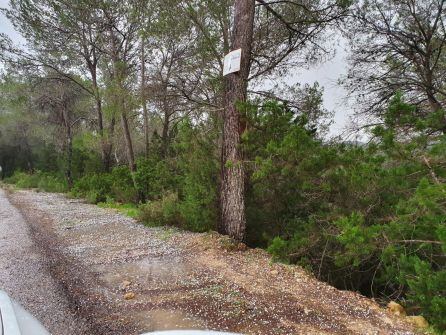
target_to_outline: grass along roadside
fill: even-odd
[[[138,219],[140,216],[141,211],[139,206],[134,204],[128,203],[120,203],[112,201],[109,201],[105,202],[101,202],[97,203],[97,206],[104,208],[114,209],[118,211],[120,213],[129,217],[136,219]]]

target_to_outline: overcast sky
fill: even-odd
[[[344,41],[340,39],[339,45],[336,49],[336,54],[334,58],[308,70],[297,70],[289,75],[289,79],[290,83],[296,82],[312,84],[316,81],[324,88],[324,104],[327,109],[335,112],[334,119],[334,123],[331,127],[330,131],[330,135],[340,135],[348,123],[351,110],[346,105],[344,101],[346,93],[344,89],[337,84],[338,79],[345,74],[347,69],[346,59],[346,53],[343,47]],[[10,22],[0,13],[0,33],[4,33],[10,36],[15,43],[24,43],[23,39],[13,28]],[[4,8],[8,6],[8,0],[0,0],[0,7]]]
[[[310,84],[317,82],[324,87],[324,106],[330,111],[334,111],[334,122],[329,132],[333,135],[340,135],[348,123],[351,111],[346,104],[345,100],[346,96],[346,90],[338,84],[338,79],[347,74],[347,63],[346,58],[347,54],[344,48],[346,41],[340,38],[336,50],[335,56],[330,60],[322,63],[307,70],[303,69],[301,70],[297,69],[296,72],[290,75],[290,81]]]

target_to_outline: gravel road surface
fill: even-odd
[[[19,211],[9,202],[4,191],[0,189],[0,288],[6,292],[39,319],[48,330],[54,335],[85,334],[89,333],[86,323],[71,310],[67,299],[56,282],[49,273],[45,255],[33,240],[30,228]]]

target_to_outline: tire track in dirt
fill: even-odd
[[[65,335],[69,334],[78,335],[89,334],[88,324],[70,307],[70,303],[60,286],[50,273],[48,259],[36,243],[33,237],[33,232],[21,214],[7,199],[4,191],[0,189],[0,289],[6,291],[10,296],[21,304],[37,318],[54,335]]]

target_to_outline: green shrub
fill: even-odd
[[[99,191],[95,190],[89,190],[80,197],[84,197],[87,202],[92,204],[96,204],[102,201],[103,201],[104,197]],[[80,193],[78,193],[77,196],[80,196]]]
[[[134,204],[130,203],[125,203],[123,204],[117,203],[110,199],[107,199],[107,201],[98,203],[98,206],[104,208],[110,208],[115,209],[121,213],[132,218],[138,218],[140,215],[140,210],[138,206]]]
[[[96,203],[106,201],[108,196],[111,194],[112,180],[110,174],[90,174],[92,175],[87,175],[75,181],[72,189],[71,190],[71,194],[76,197],[82,197],[86,198],[88,202],[92,203]]]
[[[134,182],[130,171],[127,166],[118,166],[112,169],[110,178],[112,183],[110,193],[109,195],[118,202],[124,203],[137,202],[138,198],[137,191],[134,186]]]
[[[157,157],[153,157],[148,159],[144,158],[138,160],[137,165],[138,167],[135,173],[135,181],[139,192],[140,192],[144,199],[149,200],[156,200],[161,198],[164,193],[176,190],[177,182],[176,180],[177,176],[175,172],[168,164],[166,160],[161,160]]]
[[[38,183],[38,188],[45,191],[50,192],[65,193],[68,189],[68,187],[66,181],[60,178],[56,177],[52,175],[45,174],[40,177],[40,179]]]
[[[189,165],[182,174],[183,177],[180,181],[180,185],[181,197],[178,209],[184,219],[184,228],[191,231],[202,232],[215,229],[217,218],[217,194],[216,183],[212,178],[216,172],[212,163],[210,164],[200,164],[200,159]]]
[[[401,283],[408,287],[407,302],[410,306],[418,307],[426,318],[440,330],[446,330],[446,268],[440,269],[435,269],[429,262],[420,260],[418,256],[403,256],[400,260],[401,269],[398,278]]]
[[[31,174],[23,172],[17,171],[10,177],[5,179],[6,184],[7,183],[14,184],[18,187],[21,188],[36,188],[38,187],[39,177],[37,174]]]
[[[287,242],[280,237],[278,236],[273,239],[270,244],[267,250],[273,257],[273,260],[278,261],[284,261],[286,262],[289,258],[289,246]]]
[[[88,202],[93,203],[104,202],[108,199],[122,203],[127,203],[136,202],[137,198],[137,192],[134,186],[131,174],[127,166],[118,166],[113,169],[111,173],[93,174],[86,175],[80,179],[76,180],[71,191],[73,196],[86,198]]]
[[[440,330],[446,331],[446,206],[446,184],[442,183],[431,182],[426,178],[422,178],[414,194],[409,199],[400,201],[396,209],[395,216],[391,222],[383,227],[381,243],[386,239],[390,240],[381,257],[384,267],[385,280],[395,280],[393,276],[396,272],[397,283],[403,286],[407,295],[408,304],[413,307],[420,307],[423,315]]]
[[[14,184],[20,188],[35,188],[43,191],[52,192],[58,192],[62,193],[67,191],[67,185],[65,180],[56,176],[51,174],[38,171],[31,174],[17,171],[10,177],[4,180],[7,183]]]
[[[446,269],[445,234],[442,229],[446,224],[446,175],[445,160],[446,136],[439,136],[431,140],[421,132],[411,140],[399,142],[395,129],[383,126],[375,131],[376,142],[366,145],[325,143],[317,139],[300,117],[277,105],[271,105],[266,109],[254,109],[255,116],[248,115],[251,125],[243,135],[248,180],[246,197],[247,217],[247,240],[249,244],[267,246],[274,259],[305,265],[319,277],[342,289],[356,290],[366,295],[384,298],[401,299],[402,304],[423,314],[438,330],[445,331],[446,310],[445,273]],[[402,111],[399,104],[394,111]]]
[[[165,194],[162,198],[158,200],[150,201],[144,205],[140,206],[140,213],[138,218],[144,223],[149,226],[159,226],[164,225],[175,226],[183,228],[184,226],[184,218],[182,218],[178,209],[178,194],[171,192]]]
[[[5,178],[3,181],[8,184],[15,184],[17,183],[19,179],[23,178],[23,175],[27,175],[26,174],[20,171],[15,171],[12,176]]]
[[[211,139],[202,136],[208,132],[202,130],[199,126],[193,127],[190,122],[184,122],[179,125],[178,133],[174,148],[178,157],[177,164],[177,172],[180,176],[178,179],[178,189],[180,201],[179,210],[184,221],[184,228],[193,231],[203,232],[215,229],[218,215],[217,194],[218,177],[219,169],[218,161],[214,157],[215,148]]]

